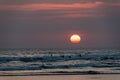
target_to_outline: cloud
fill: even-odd
[[[103,4],[105,3],[101,2],[96,2],[94,3],[80,3],[66,4],[50,4],[46,3],[36,4],[31,4],[17,5],[0,5],[0,10],[31,10],[29,11],[34,10],[32,11],[37,10],[53,10],[66,9],[77,9],[84,8],[82,9],[89,8],[94,8]]]
[[[60,18],[58,19],[63,18],[68,18],[66,19],[75,18],[75,19],[78,18],[89,18],[102,17],[106,15],[104,14],[91,14],[85,13],[87,14],[79,13],[72,13],[74,14],[70,13],[65,14],[59,15],[58,15],[43,17],[47,19],[51,19]]]
[[[110,13],[113,15],[115,15],[111,13],[116,12],[112,10],[117,10],[118,7],[120,7],[120,3],[109,3],[97,1],[95,2],[79,3],[66,4],[61,3],[57,4],[53,3],[45,3],[33,4],[29,4],[13,5],[0,5],[0,11],[14,12],[14,16],[13,14],[12,18],[14,17],[20,19],[30,19],[30,20],[42,18],[40,19],[44,20],[42,19],[47,19],[64,18],[75,18],[88,17],[86,18],[91,17],[99,17],[109,15]],[[25,17],[20,17],[23,16]]]
[[[64,10],[79,9],[87,9],[96,8],[102,6],[116,6],[120,7],[120,3],[110,3],[95,1],[97,2],[93,2],[81,3],[70,3],[72,4],[60,3],[57,4],[53,3],[41,3],[37,4],[37,3],[32,4],[34,3],[28,4],[20,4],[22,5],[13,4],[9,5],[11,4],[6,4],[2,5],[1,3],[0,7],[0,10],[7,10],[10,11],[8,10],[12,11],[11,10],[15,11],[13,10],[17,11],[21,10],[26,11],[30,11],[45,10]]]
[[[63,17],[69,18],[73,18],[86,17],[96,17],[98,15],[92,14],[68,14]],[[105,15],[98,14],[100,16],[98,17],[103,16]]]

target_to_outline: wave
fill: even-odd
[[[59,71],[49,72],[45,72],[31,71],[25,71],[17,72],[19,71],[13,72],[2,72],[1,71],[0,76],[37,76],[50,75],[91,75],[104,74],[120,74],[120,73],[108,72],[94,71],[91,70],[87,71]]]
[[[113,74],[113,73],[102,73],[97,71],[75,71],[75,72],[67,72],[67,71],[48,72],[48,73],[44,73],[44,72],[19,72],[19,73],[8,73],[6,72],[6,73],[1,73],[0,76],[37,76],[38,75],[40,76],[40,75],[86,75],[86,74]],[[115,73],[114,74],[115,74]]]
[[[33,50],[12,50],[0,51],[0,74],[2,70],[3,71],[25,71],[30,70],[28,71],[35,70],[39,70],[41,71],[46,70],[45,74],[50,72],[45,69],[49,69],[51,70],[50,75],[51,73],[53,74],[57,73],[61,74],[66,73],[72,74],[68,72],[72,69],[81,69],[77,71],[79,72],[73,71],[71,72],[73,73],[86,73],[87,75],[87,71],[89,73],[95,73],[96,70],[94,70],[96,67],[99,71],[97,72],[101,73],[101,68],[102,69],[106,69],[109,68],[108,71],[111,70],[117,72],[117,71],[120,72],[120,69],[114,67],[120,67],[120,51],[115,51],[97,50],[90,51],[82,50],[68,50],[64,51],[60,50],[53,51],[47,50],[43,51],[37,50],[31,49]],[[64,70],[58,71],[53,71],[57,69],[66,69],[69,71],[67,72],[62,71]],[[89,70],[85,71],[87,67],[91,67]],[[95,68],[92,70],[90,69],[93,68]],[[82,70],[84,71],[79,71]]]
[[[87,54],[83,55],[81,54],[78,54],[74,55],[69,55],[65,56],[67,55],[52,56],[44,56],[40,57],[42,56],[38,57],[40,56],[26,57],[0,57],[0,63],[3,63],[12,61],[16,61],[29,62],[34,62],[38,61],[43,62],[52,62],[59,61],[63,60],[61,61],[74,60],[98,60],[96,61],[105,60],[120,60],[120,54],[115,54],[107,55],[109,54],[105,55],[91,54]]]

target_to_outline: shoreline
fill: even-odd
[[[33,73],[23,74],[14,74],[16,73],[12,74],[0,74],[0,78],[2,76],[55,76],[68,75],[120,75],[120,73],[99,73],[89,72],[91,73],[85,72],[84,73],[80,72],[81,73],[76,72],[72,73],[73,72],[69,73],[35,73],[31,74]]]
[[[0,76],[0,80],[119,80],[120,78],[120,74],[99,74],[95,75],[91,74],[93,75],[46,75],[32,76]]]
[[[82,71],[84,70],[79,71],[78,69],[74,70],[69,71],[71,70],[63,70],[59,69],[57,70],[51,70],[53,71],[49,70],[22,70],[8,71],[0,71],[0,76],[50,76],[55,75],[53,76],[60,75],[103,75],[106,74],[104,75],[108,74],[107,75],[111,74],[109,75],[114,74],[120,74],[120,73],[119,69],[118,71],[114,71],[106,70],[106,72],[103,68],[103,70],[95,70],[97,69],[91,70],[93,69],[89,70],[86,70]]]

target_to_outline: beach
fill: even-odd
[[[120,74],[101,74],[99,75],[44,75],[40,76],[42,75],[36,76],[0,76],[0,80],[120,80]]]

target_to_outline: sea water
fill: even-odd
[[[120,74],[120,49],[73,49],[75,50],[69,49],[70,50],[64,49],[49,50],[45,49],[44,50],[40,49],[28,49],[24,48],[22,49],[0,49],[0,75],[27,75],[44,74],[70,74],[68,73],[72,74],[76,73],[77,74],[97,74],[101,73],[106,74]]]

